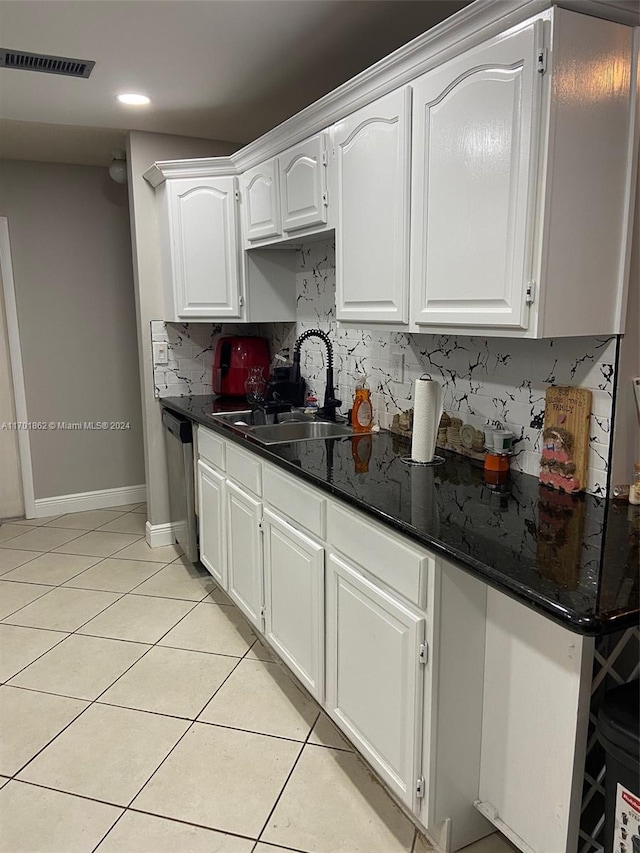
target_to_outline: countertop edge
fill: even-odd
[[[167,398],[160,398],[160,405],[250,450],[260,457],[369,516],[380,521],[419,545],[450,561],[455,567],[465,571],[500,592],[507,595],[576,634],[594,638],[638,625],[638,612],[612,614],[604,617],[575,615],[524,585],[503,575],[497,576],[492,568],[473,560],[466,554],[459,553],[442,542],[427,535],[419,536],[411,526],[394,517],[303,471],[269,450],[268,446],[262,445],[235,431],[230,427],[204,418]]]

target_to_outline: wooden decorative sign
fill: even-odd
[[[584,490],[586,486],[587,466],[589,447],[589,420],[591,412],[592,393],[588,389],[566,386],[553,386],[546,390],[546,397],[540,473],[540,482],[553,488],[569,493],[576,493]]]

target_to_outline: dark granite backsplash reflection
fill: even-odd
[[[252,450],[275,463],[296,471],[305,479],[387,523],[498,588],[573,629],[587,634],[616,630],[638,619],[638,531],[640,508],[617,504],[591,495],[569,496],[540,486],[536,477],[521,473],[512,473],[507,494],[494,492],[485,485],[482,468],[458,455],[447,454],[443,464],[429,467],[404,465],[401,458],[409,453],[409,445],[389,432],[336,440],[300,442],[264,448],[251,443]],[[216,427],[208,417],[212,410],[212,397],[166,398],[162,403],[209,427]]]

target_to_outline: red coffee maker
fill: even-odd
[[[212,381],[214,393],[219,396],[239,398],[246,398],[245,383],[248,377],[249,369],[255,367],[262,367],[265,379],[268,379],[270,366],[269,345],[266,338],[259,337],[225,336],[218,339],[216,346],[212,371]]]

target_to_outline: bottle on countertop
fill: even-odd
[[[304,414],[314,416],[318,414],[318,401],[316,396],[311,392],[306,399],[305,405]]]
[[[370,431],[373,423],[373,411],[371,401],[371,393],[366,381],[367,375],[355,373],[354,377],[356,380],[356,385],[353,406],[351,413],[351,425],[355,432],[363,432]]]

